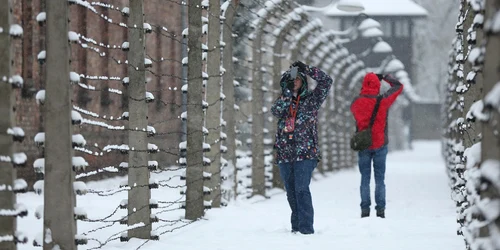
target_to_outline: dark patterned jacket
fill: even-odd
[[[274,148],[276,151],[276,160],[277,164],[298,161],[309,159],[315,159],[320,160],[320,152],[318,140],[318,133],[317,129],[318,123],[318,111],[327,96],[333,81],[331,77],[317,67],[308,67],[306,73],[318,83],[315,89],[302,94],[299,100],[297,115],[295,122],[295,128],[293,133],[293,137],[290,141],[288,134],[283,131],[285,126],[285,121],[290,114],[290,104],[295,110],[295,97],[292,96],[290,91],[285,89],[287,77],[288,71],[284,73],[280,84],[283,90],[282,96],[275,101],[271,109],[272,114],[278,118],[276,137]]]

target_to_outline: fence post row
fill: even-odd
[[[464,66],[467,50],[466,39],[464,39],[464,29],[471,24],[470,19],[472,12],[465,6],[462,7],[459,19],[463,21],[456,27],[457,35],[455,51],[457,57],[453,58],[455,66],[449,84],[450,86],[448,94],[451,94],[451,99],[455,102],[453,107],[450,107],[451,119],[449,134],[450,144],[452,147],[449,164],[449,168],[452,172],[450,173],[452,192],[452,197],[456,204],[458,213],[457,220],[460,226],[456,234],[463,235],[467,234],[467,224],[465,210],[471,206],[475,206],[474,202],[468,205],[467,198],[467,191],[466,185],[467,179],[464,175],[465,170],[465,162],[464,155],[465,151],[463,138],[464,126],[463,112],[464,110],[464,100],[462,94],[468,90],[463,83],[464,77]],[[470,245],[474,239],[465,238],[466,245]],[[471,163],[472,157],[469,161]]]
[[[456,36],[452,44],[453,49],[449,59],[449,74],[446,89],[447,94],[442,111],[444,120],[443,129],[443,155],[446,161],[452,198],[457,208],[457,222],[459,226],[457,234],[463,236],[467,248],[484,248],[499,249],[500,225],[500,218],[498,213],[490,213],[498,210],[500,177],[496,173],[500,167],[500,151],[498,147],[500,139],[498,134],[500,114],[498,110],[499,82],[498,68],[500,62],[498,58],[500,45],[499,32],[493,28],[493,23],[500,9],[500,0],[486,0],[483,5],[465,1],[461,2],[459,18],[456,27]]]
[[[334,100],[336,92],[335,87],[332,81],[332,86],[323,108],[322,113],[322,124],[321,137],[320,141],[322,146],[323,160],[323,164],[322,168],[323,172],[331,172],[333,169],[333,156],[336,149],[333,147],[335,131],[333,128],[334,122],[335,122],[333,118],[334,112]],[[329,57],[325,62],[326,62],[324,67],[327,72],[331,75],[334,82],[336,77],[333,73],[333,71],[341,51],[337,48]],[[337,45],[336,39],[331,43]]]
[[[221,129],[222,125],[221,114],[221,103],[222,99],[221,92],[222,91],[221,84],[221,53],[220,49],[221,43],[221,23],[219,15],[221,10],[220,1],[210,1],[208,11],[208,38],[207,45],[208,49],[207,56],[207,73],[209,77],[206,86],[206,97],[208,105],[206,112],[206,127],[209,131],[206,137],[206,141],[210,147],[210,151],[205,154],[210,161],[206,171],[210,174],[210,178],[206,182],[206,186],[209,193],[205,197],[206,201],[210,202],[211,207],[220,207],[221,203],[221,191],[220,187],[221,179],[221,138]]]
[[[43,250],[50,250],[58,247],[62,249],[77,249],[75,240],[76,226],[74,215],[74,210],[76,203],[74,183],[75,177],[72,168],[72,143],[71,105],[72,89],[70,85],[70,72],[69,68],[70,54],[70,48],[68,40],[68,1],[46,1],[47,18],[46,45],[47,56],[46,75],[46,81],[45,124],[45,164],[44,187],[44,207],[43,238]],[[79,77],[72,75],[71,83],[79,83]]]
[[[306,44],[303,43],[311,36],[317,32],[320,32],[323,26],[322,21],[318,18],[316,18],[308,23],[300,29],[299,33],[295,36],[294,35],[295,40],[291,42],[290,49],[290,56],[289,60],[292,62],[298,60],[299,56],[299,52],[302,51],[302,47]]]
[[[254,31],[247,37],[251,42],[246,49],[251,50],[251,64],[252,130],[251,147],[252,153],[251,196],[265,196],[268,186],[271,155],[275,126],[268,109],[281,91],[279,83],[283,70],[288,68],[282,59],[301,60],[318,67],[333,76],[334,82],[320,115],[320,144],[324,161],[318,169],[321,173],[352,167],[356,160],[349,147],[348,141],[353,129],[349,106],[367,69],[362,61],[344,47],[340,38],[347,32],[323,31],[319,19],[310,21],[305,10],[288,0],[273,0],[265,3],[252,23]],[[235,111],[237,107],[234,99],[236,82],[234,68],[239,60],[233,56],[233,30],[237,1],[220,2],[193,0],[187,5],[189,27],[181,33],[187,37],[188,56],[180,62],[187,67],[187,83],[181,90],[188,93],[181,119],[186,120],[186,140],[179,144],[181,157],[178,163],[185,171],[186,191],[185,204],[185,219],[193,221],[203,217],[205,209],[222,205],[237,195]],[[47,51],[46,102],[42,90],[37,95],[37,101],[45,102],[45,133],[38,134],[37,144],[45,146],[45,157],[34,163],[37,173],[45,174],[45,180],[37,183],[35,189],[45,194],[43,240],[34,240],[38,245],[50,250],[58,245],[65,249],[76,249],[76,245],[86,243],[86,237],[77,235],[75,219],[86,217],[77,213],[75,193],[85,193],[85,185],[75,182],[76,160],[72,150],[77,145],[71,124],[71,111],[73,107],[70,101],[72,95],[70,83],[80,83],[80,78],[93,79],[84,72],[80,75],[70,71],[70,49],[68,39],[68,2],[47,1]],[[157,239],[158,234],[152,231],[152,223],[159,220],[150,210],[159,206],[151,196],[151,187],[159,184],[150,178],[151,170],[157,170],[158,164],[148,160],[149,154],[158,151],[156,145],[148,143],[148,102],[155,99],[146,89],[146,71],[150,61],[146,56],[144,1],[130,1],[126,11],[121,11],[128,23],[119,25],[128,31],[127,74],[126,93],[128,108],[127,125],[129,145],[118,146],[121,153],[128,153],[128,163],[122,166],[128,170],[128,183],[121,185],[129,188],[128,197],[119,207],[127,209],[127,215],[119,221],[129,226],[119,238],[126,241],[130,238]],[[15,216],[25,212],[15,204],[15,196],[7,191],[9,185],[16,186],[15,173],[9,164],[20,165],[10,135],[19,135],[13,124],[13,93],[9,85],[2,85],[0,112],[11,119],[0,122],[0,130],[10,131],[8,138],[0,131],[0,164],[10,166],[0,169],[0,196],[0,209],[16,211],[12,216],[0,216],[0,236],[13,236],[11,241],[1,241],[0,246],[7,245],[12,249],[13,243],[22,241],[21,235],[16,233]],[[9,52],[4,58],[12,59],[9,40],[0,32],[1,53]],[[0,18],[0,27],[10,26],[10,7],[0,7],[0,13],[8,13]],[[275,165],[272,172],[272,186],[283,188],[278,169]],[[10,59],[0,63],[0,75],[11,75]],[[105,14],[95,12],[94,6],[78,3],[106,20]],[[156,27],[157,39],[165,34],[161,27]],[[202,42],[204,29],[208,35],[206,47]],[[80,36],[75,40],[88,42],[93,39]],[[208,61],[207,72],[203,72],[204,60]],[[109,6],[99,5],[107,13]],[[227,151],[227,160],[220,156]],[[76,46],[88,48],[83,42]],[[163,50],[157,48],[155,54]],[[232,182],[226,186],[224,181]],[[1,188],[4,182],[7,188]],[[163,58],[156,63],[161,64]]]
[[[236,134],[235,129],[236,125],[235,118],[236,117],[235,110],[235,104],[234,95],[235,93],[233,57],[233,32],[232,27],[234,20],[237,4],[232,0],[228,0],[221,6],[222,14],[225,18],[222,29],[222,38],[224,45],[222,57],[223,68],[227,71],[222,77],[223,84],[222,88],[224,94],[229,97],[224,100],[223,113],[223,120],[227,123],[224,127],[228,139],[225,141],[227,150],[226,154],[227,166],[227,170],[224,178],[229,180],[233,179],[235,181],[228,186],[233,186],[233,190],[224,190],[229,194],[225,196],[228,202],[232,195],[235,199],[237,195],[237,186],[236,153]]]
[[[7,130],[13,128],[15,115],[13,112],[15,103],[14,92],[11,85],[1,79],[0,86],[0,114],[3,119],[0,119],[0,210],[2,213],[0,216],[0,237],[5,238],[10,240],[0,241],[0,248],[11,250],[16,248],[14,236],[17,229],[17,214],[13,213],[16,203],[16,196],[12,189],[14,185],[15,176],[16,172],[13,167],[13,161],[14,145],[12,142],[12,136],[7,133]],[[4,59],[0,61],[0,76],[5,76],[10,77],[12,73],[10,61],[13,60],[10,34],[3,31],[0,35],[0,56]],[[11,7],[11,1],[2,1],[0,7],[0,28],[7,31],[11,26],[12,19],[10,11]],[[12,211],[10,215],[5,212]]]
[[[252,137],[251,141],[252,159],[252,192],[251,196],[260,195],[266,197],[265,173],[264,150],[263,142],[264,138],[264,119],[263,115],[264,101],[264,94],[262,72],[262,46],[263,32],[267,21],[265,20],[272,18],[268,15],[275,15],[277,11],[276,10],[283,2],[279,0],[278,1],[271,3],[263,9],[258,12],[259,15],[252,25],[254,29],[251,35],[252,45]]]
[[[324,149],[328,145],[324,144],[325,140],[328,136],[326,133],[326,129],[329,127],[325,124],[326,120],[326,113],[328,112],[328,108],[326,108],[329,104],[328,96],[321,108],[319,113],[318,134],[319,145],[321,148],[320,152],[323,160],[318,164],[317,169],[319,173],[324,174],[327,169],[328,159],[327,155],[332,154]],[[322,50],[318,50],[317,56],[315,61],[311,64],[323,70],[329,74],[329,67],[326,67],[325,61],[332,56],[331,52],[334,52],[337,47],[335,43],[328,43]],[[333,91],[333,86],[330,90],[329,97]]]
[[[203,133],[202,131],[204,118],[202,105],[203,97],[202,58],[201,42],[202,32],[202,23],[201,19],[202,13],[201,4],[201,0],[193,0],[188,6],[188,46],[189,50],[188,55],[188,82],[187,107],[187,153],[186,162],[187,166],[186,173],[186,183],[187,187],[186,194],[186,208],[185,219],[194,220],[201,218],[204,214],[204,199],[203,180],[204,176],[203,165]]]
[[[329,111],[327,115],[327,123],[330,130],[328,153],[328,164],[327,171],[335,171],[340,169],[340,146],[341,148],[340,139],[340,130],[341,126],[340,122],[344,119],[340,114],[340,104],[343,100],[342,94],[344,90],[343,86],[340,83],[340,78],[338,75],[342,66],[342,62],[346,60],[344,59],[349,55],[347,49],[342,48],[335,54],[333,66],[331,70],[331,74],[335,77],[333,79],[331,107],[329,107]]]
[[[27,239],[23,232],[17,230],[17,217],[23,217],[27,215],[27,209],[21,204],[17,202],[16,193],[27,192],[27,184],[25,180],[21,179],[16,179],[16,168],[26,166],[27,156],[23,153],[17,152],[16,142],[22,142],[25,135],[23,129],[15,126],[16,109],[15,100],[16,88],[21,88],[23,84],[23,79],[18,75],[12,75],[13,71],[12,66],[14,61],[12,44],[15,38],[20,38],[22,35],[22,28],[18,25],[12,23],[12,1],[8,0],[0,1],[0,29],[4,29],[0,34],[0,72],[0,118],[0,157],[0,249],[12,250],[17,249],[17,243],[26,243]]]
[[[129,1],[130,13],[128,20],[128,36],[130,47],[127,55],[129,62],[129,73],[130,81],[128,89],[129,125],[129,149],[128,185],[130,189],[128,193],[128,225],[131,226],[143,222],[142,226],[128,230],[128,238],[133,238],[150,239],[152,226],[150,221],[151,211],[150,205],[151,191],[149,186],[150,178],[150,172],[148,168],[148,143],[147,134],[142,130],[147,128],[148,123],[147,118],[148,113],[145,78],[145,32],[143,28],[144,18],[144,1]]]
[[[500,217],[498,213],[491,217],[487,216],[487,211],[491,209],[498,209],[497,205],[500,201],[500,176],[490,175],[491,171],[498,171],[500,168],[500,137],[498,133],[500,130],[500,106],[498,102],[500,90],[500,78],[498,72],[500,65],[500,32],[492,28],[495,19],[498,23],[498,17],[500,9],[500,1],[496,0],[486,0],[484,5],[485,19],[486,20],[484,32],[486,43],[476,43],[481,45],[477,50],[481,52],[484,57],[484,65],[480,59],[478,60],[473,60],[473,69],[478,66],[482,66],[483,86],[483,92],[481,96],[484,102],[485,112],[489,113],[489,120],[482,122],[481,162],[479,167],[481,171],[480,187],[485,187],[480,193],[480,201],[490,201],[486,207],[480,207],[486,226],[480,232],[479,238],[486,238],[497,243],[496,248],[500,248],[498,241],[500,237]],[[475,27],[481,27],[480,23],[475,23]],[[480,16],[481,12],[475,14]]]

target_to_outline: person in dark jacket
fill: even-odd
[[[309,66],[297,60],[292,66],[298,68],[297,78],[291,79],[291,70],[286,71],[282,76],[280,83],[282,94],[273,104],[271,110],[273,115],[278,118],[275,146],[276,160],[280,170],[280,174],[285,186],[288,201],[292,212],[291,217],[292,232],[299,232],[303,234],[314,234],[313,221],[314,213],[309,185],[314,170],[320,158],[317,127],[318,123],[318,111],[326,98],[332,83],[332,78],[318,68]],[[307,75],[318,82],[316,87],[313,91],[308,91]]]
[[[368,217],[370,213],[371,200],[370,199],[370,184],[372,160],[375,180],[375,188],[376,214],[378,217],[385,218],[386,199],[385,175],[388,138],[387,134],[388,128],[387,129],[388,110],[402,91],[404,86],[396,79],[389,75],[383,75],[371,73],[367,73],[362,83],[360,95],[354,99],[351,105],[351,111],[356,121],[357,130],[360,131],[367,129],[380,92],[381,80],[386,80],[392,87],[385,93],[382,96],[379,106],[372,128],[372,145],[367,149],[358,152],[358,164],[361,175],[361,184],[360,188],[361,200],[361,217]]]

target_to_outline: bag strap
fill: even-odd
[[[377,95],[377,100],[375,105],[374,110],[370,119],[369,127],[371,128],[373,126],[376,116],[377,115],[380,104],[382,97],[380,94],[378,97]]]

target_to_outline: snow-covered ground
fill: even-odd
[[[387,188],[387,201],[386,220],[375,217],[373,212],[370,218],[360,219],[359,176],[357,169],[348,170],[323,177],[316,175],[311,187],[315,209],[315,235],[291,234],[289,220],[290,211],[283,191],[273,190],[271,199],[256,198],[234,201],[227,208],[207,210],[205,219],[159,236],[161,241],[149,241],[140,248],[144,250],[194,250],[198,249],[217,250],[239,250],[272,249],[289,250],[320,249],[423,250],[454,250],[465,249],[462,238],[456,235],[457,226],[454,206],[451,200],[443,161],[440,156],[440,144],[437,140],[430,142],[415,142],[413,151],[390,153],[387,160],[386,184]],[[79,206],[84,207],[91,219],[104,217],[110,214],[126,196],[125,192],[105,198],[90,194],[78,198]],[[30,193],[20,195],[18,199],[30,209],[30,215],[26,218],[19,219],[19,230],[25,232],[31,241],[42,230],[42,223],[34,217],[34,208],[42,203],[42,197]],[[125,225],[115,224],[97,233],[88,233],[89,237],[105,241],[113,234],[125,230]],[[135,249],[145,241],[134,239],[126,243],[113,239],[101,249]],[[164,191],[153,191],[153,197],[161,201],[162,196],[168,201],[173,201],[181,197],[178,190]],[[89,188],[104,190],[118,187],[119,180],[115,179],[96,183],[88,183]],[[159,218],[176,220],[182,218],[183,210],[158,214]],[[98,227],[96,223],[79,222],[78,229],[80,234]],[[161,222],[153,226],[165,225],[156,231],[160,233],[169,229],[166,222]],[[86,249],[97,246],[95,241],[90,241],[88,246],[80,246],[79,249]],[[39,249],[29,245],[20,245],[20,249]],[[178,222],[174,227],[183,226],[185,222]],[[178,178],[174,178],[169,184],[174,185]],[[123,215],[124,211],[117,213]]]

